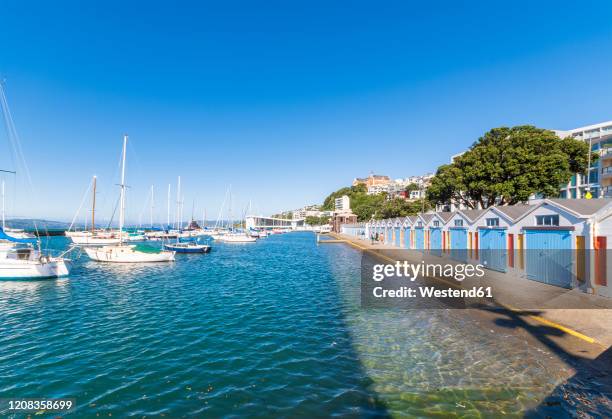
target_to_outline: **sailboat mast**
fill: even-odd
[[[180,224],[179,226],[181,214],[180,215],[181,196],[180,194],[181,190],[181,178],[182,177],[178,176],[177,186],[176,205],[176,219],[175,228],[179,228],[180,230]]]
[[[94,174],[93,179],[92,202],[92,224],[91,226],[92,236],[95,232],[95,216],[96,196],[96,184],[97,178]]]
[[[150,227],[152,230],[153,226],[153,218],[154,200],[154,185],[151,185],[151,197],[150,216]]]
[[[128,136],[124,134],[123,149],[122,158],[121,181],[120,188],[121,186],[120,205],[119,230],[120,245],[123,244],[123,230],[125,218],[125,173],[126,155],[126,151]]]
[[[168,184],[167,201],[167,227],[169,230],[170,226],[170,208],[171,190],[171,184]]]
[[[5,182],[3,178],[2,183],[2,226],[3,232],[5,229]]]

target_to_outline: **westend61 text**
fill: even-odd
[[[452,278],[458,281],[462,281],[467,278],[482,277],[485,275],[484,266],[480,264],[475,265],[469,264],[427,264],[424,262],[414,264],[406,261],[402,262],[398,261],[394,264],[374,264],[372,279],[377,282],[381,281],[388,277],[401,278],[407,278],[413,281],[419,277],[441,277]]]
[[[415,297],[427,298],[492,298],[492,292],[491,287],[474,287],[470,289],[454,289],[450,288],[446,289],[438,289],[434,287],[418,287],[418,293],[416,288],[402,287],[398,289],[385,289],[382,287],[375,287],[372,291],[375,298],[417,298]]]

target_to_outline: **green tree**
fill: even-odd
[[[376,218],[381,219],[404,217],[410,215],[415,215],[424,210],[427,211],[429,208],[429,204],[425,201],[409,201],[399,198],[395,198],[390,200],[385,201],[376,215]]]
[[[413,191],[419,190],[420,188],[418,184],[414,183],[411,183],[407,185],[405,189],[405,192],[409,193]]]
[[[305,223],[312,226],[317,226],[327,224],[329,223],[330,217],[320,216],[322,217],[312,216],[307,216],[305,219]]]
[[[358,195],[367,195],[367,188],[364,184],[360,184],[355,186],[347,187],[342,188],[331,194],[325,199],[322,206],[322,210],[326,210],[330,211],[335,209],[334,205],[335,203],[335,199],[346,195],[348,195],[352,202],[352,198]]]
[[[452,164],[440,166],[427,191],[428,199],[435,203],[460,202],[470,208],[475,208],[479,205],[486,208],[496,203],[497,198],[502,205],[524,202],[533,194],[537,193],[551,197],[558,196],[560,185],[568,182],[573,173],[586,171],[589,149],[587,143],[570,138],[560,139],[551,131],[530,126],[517,126],[512,128],[504,127],[492,129],[477,141],[467,152],[455,159]],[[598,157],[593,153],[592,160]]]

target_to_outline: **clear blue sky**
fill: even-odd
[[[330,192],[371,171],[399,178],[433,171],[453,154],[464,150],[486,130],[499,125],[534,124],[542,127],[566,129],[612,119],[612,2],[525,1],[499,2],[318,2],[314,1],[218,2],[98,2],[98,6],[81,3],[4,1],[0,15],[0,67],[34,185],[34,197],[23,190],[9,192],[11,214],[70,220],[93,173],[99,175],[101,217],[107,217],[116,196],[117,166],[123,132],[131,136],[128,158],[129,216],[134,222],[143,209],[150,185],[155,184],[158,201],[155,218],[165,219],[165,188],[181,174],[185,186],[186,214],[195,198],[198,218],[205,207],[210,219],[215,217],[229,183],[233,185],[235,214],[251,200],[257,212],[267,213],[319,202]],[[2,167],[12,167],[7,153],[0,153]],[[8,187],[19,186],[21,176]],[[2,149],[9,151],[3,135]]]

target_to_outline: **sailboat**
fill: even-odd
[[[177,253],[207,253],[211,251],[211,246],[206,244],[200,244],[195,240],[181,241],[178,237],[175,243],[167,243],[163,245],[166,250],[174,251]]]
[[[228,215],[230,226],[230,230],[225,234],[221,236],[218,240],[228,243],[246,243],[255,242],[257,239],[254,237],[250,236],[243,231],[239,231],[234,228],[233,222],[231,216],[231,185],[230,188],[230,203],[228,207]]]
[[[119,243],[114,245],[109,245],[101,247],[85,247],[85,251],[91,260],[102,262],[123,263],[163,262],[175,261],[175,252],[162,250],[152,247],[141,247],[134,245],[124,243],[123,231],[125,218],[125,179],[126,151],[128,138],[125,134],[123,141],[122,157],[121,178],[120,189],[121,187],[120,203],[119,226]]]
[[[71,240],[73,244],[80,246],[103,246],[107,245],[118,244],[120,241],[119,235],[115,234],[114,232],[96,231],[95,226],[96,193],[97,177],[93,175],[92,184],[92,200],[91,231],[71,232],[70,234],[66,231],[66,235]]]
[[[62,257],[54,257],[41,250],[40,237],[28,237],[18,238],[8,235],[5,231],[4,208],[4,198],[3,196],[2,215],[2,225],[0,229],[0,279],[32,279],[55,278],[69,275],[71,265],[70,260]],[[3,113],[9,139],[14,142],[18,143],[18,136],[12,118],[2,83],[0,81],[0,105]],[[13,174],[16,172],[5,171]],[[4,184],[3,191],[4,196]]]
[[[53,257],[44,253],[40,249],[40,244],[37,239],[18,239],[8,235],[0,228],[0,240],[2,240],[0,248],[0,279],[37,279],[63,277],[69,275],[70,271],[70,260],[62,257]]]

